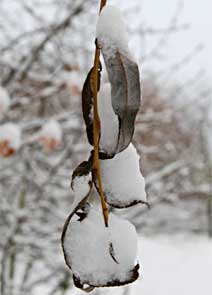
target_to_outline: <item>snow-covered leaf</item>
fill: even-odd
[[[73,206],[72,204],[73,209],[80,207],[86,202],[91,190],[92,186],[92,172],[91,174],[92,166],[92,157],[90,157],[88,161],[85,161],[80,164],[74,171],[72,175],[71,187],[74,193],[74,199]]]
[[[134,227],[129,221],[120,219],[111,213],[109,217],[109,228],[105,227],[101,213],[90,206],[86,216],[82,221],[74,219],[74,216],[68,219],[63,231],[62,243],[65,259],[68,266],[73,272],[74,281],[76,286],[83,289],[85,285],[93,287],[114,286],[118,286],[133,282],[138,278],[138,265],[135,266],[137,251],[137,235]],[[115,260],[111,256],[109,244],[112,242]]]
[[[115,112],[119,119],[119,137],[117,149],[117,153],[123,150],[128,146],[132,139],[134,133],[134,129],[135,119],[139,109],[140,103],[140,88],[139,73],[138,69],[137,64],[123,55],[117,51],[115,58],[109,58],[106,62],[109,80],[110,80],[111,86],[112,105]]]
[[[119,121],[119,135],[117,149],[116,153],[124,150],[129,144],[131,142],[134,131],[135,120],[140,104],[141,94],[139,72],[137,64],[133,59],[128,48],[128,42],[125,30],[125,25],[120,12],[118,9],[112,6],[106,6],[102,11],[101,15],[100,15],[97,27],[97,38],[102,51],[111,87],[112,105],[115,113],[118,117]]]
[[[104,191],[107,203],[112,206],[120,208],[128,207],[140,203],[146,203],[145,181],[140,171],[139,162],[139,157],[135,148],[131,143],[127,149],[116,155],[113,159],[105,160],[100,160],[102,178]]]

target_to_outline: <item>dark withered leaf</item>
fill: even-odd
[[[110,255],[114,261],[114,263],[115,261],[118,265],[119,263],[116,258],[115,255],[114,247],[113,246],[112,242],[110,242],[109,245],[109,251]]]
[[[150,208],[150,204],[147,202],[145,202],[141,200],[134,200],[128,203],[124,202],[119,201],[121,200],[116,200],[114,199],[113,201],[109,201],[107,198],[106,193],[105,195],[105,199],[108,205],[114,208],[119,209],[123,209],[127,208],[140,204],[145,205],[149,210]]]
[[[85,217],[86,219],[87,213],[88,204],[87,202],[90,192],[92,188],[92,182],[90,181],[89,180],[88,184],[90,188],[86,194],[87,195],[80,197],[82,198],[77,199],[78,202],[76,202],[75,206],[72,210],[72,211],[68,217],[64,225],[62,236],[62,241],[63,241],[66,230],[69,223],[74,214],[75,214],[79,217],[79,221],[82,221]],[[89,161],[85,161],[80,164],[74,171],[72,175],[71,187],[74,192],[74,182],[75,178],[80,177],[78,178],[86,176],[90,174],[91,176],[92,168],[93,157],[92,154],[88,160]],[[83,212],[78,212],[80,210]]]
[[[90,159],[89,157],[88,161],[84,161],[73,171],[71,184],[72,190],[73,188],[74,180],[76,177],[80,177],[89,175],[90,174],[92,170],[93,154],[91,154]]]
[[[137,264],[128,274],[128,279],[124,281],[112,280],[110,281],[105,284],[99,284],[94,286],[89,284],[88,282],[81,282],[80,278],[77,278],[74,274],[73,277],[75,286],[80,289],[86,292],[89,292],[93,290],[94,288],[99,287],[117,287],[126,285],[132,283],[138,279],[139,275],[139,264]]]
[[[140,106],[141,94],[140,82],[139,71],[137,64],[128,57],[124,55],[117,50],[115,54],[111,56],[104,53],[104,49],[102,49],[104,59],[106,67],[108,73],[108,77],[111,85],[111,91],[112,105],[115,113],[119,119],[119,136],[117,140],[117,144],[116,153],[117,153],[123,150],[128,146],[131,141],[133,136],[134,130],[135,119],[138,112]]]
[[[127,203],[126,201],[121,201],[121,200],[114,197],[111,201],[111,199],[107,197],[107,192],[104,191],[105,200],[108,205],[114,208],[119,209],[124,209],[132,207],[139,204],[145,205],[149,210],[150,208],[150,204],[147,202],[140,200],[133,200]],[[95,187],[98,193],[99,193],[99,190],[97,182],[94,176],[93,178]]]
[[[88,74],[84,83],[82,91],[82,105],[83,117],[85,122],[87,135],[89,143],[92,145],[93,145],[93,120],[92,116],[93,106],[93,93],[91,85],[91,77],[93,69],[92,67]],[[100,62],[99,66],[98,77],[98,92],[100,88],[101,72],[102,67]]]
[[[84,286],[84,284],[81,284],[80,279],[79,279],[74,275],[73,274],[73,279],[75,287],[76,287],[82,290],[83,291],[88,293],[94,290],[95,288],[96,287],[90,286]]]
[[[82,222],[87,216],[87,212],[76,212],[76,214],[79,218],[78,221]]]
[[[139,204],[144,205],[149,209],[151,208],[151,207],[149,203],[150,202],[146,202],[141,200],[133,200],[129,202],[123,201],[122,201],[119,199],[118,199],[114,197],[111,201],[111,198],[108,198],[107,194],[108,193],[104,191],[105,200],[108,205],[114,208],[119,209],[124,209],[132,207]],[[99,193],[99,190],[97,182],[94,176],[93,178],[95,187],[98,193]]]

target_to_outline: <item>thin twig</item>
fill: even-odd
[[[98,73],[99,67],[100,49],[98,45],[98,42],[96,42],[96,46],[94,62],[93,70],[91,76],[91,84],[93,93],[94,105],[94,122],[93,126],[94,146],[94,147],[93,170],[97,179],[99,190],[99,194],[101,202],[102,209],[105,225],[107,228],[108,226],[108,209],[105,200],[103,190],[100,167],[99,154],[99,149],[100,127],[100,121],[98,111],[98,78],[99,80]],[[100,9],[100,13],[102,9],[106,4],[106,0],[101,0]]]

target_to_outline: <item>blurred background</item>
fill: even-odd
[[[95,31],[99,0],[0,0],[0,178],[0,279],[1,295],[57,295],[80,294],[73,286],[70,272],[64,262],[60,244],[60,235],[73,198],[70,188],[70,180],[73,169],[88,156],[91,148],[87,142],[81,110],[81,89],[87,73],[92,66],[94,50]],[[135,294],[139,292],[144,295],[211,294],[212,248],[212,145],[211,137],[212,127],[211,83],[212,75],[212,40],[210,36],[212,1],[144,0],[124,1],[108,0],[108,4],[118,5],[124,13],[130,36],[130,46],[139,63],[143,97],[139,115],[137,116],[134,143],[141,157],[141,170],[146,180],[146,188],[151,209],[141,206],[116,212],[132,221],[139,233],[139,258],[141,266],[141,277],[134,285],[120,288],[97,290],[92,293]],[[1,128],[10,122],[14,123],[13,127],[22,132],[21,143],[18,133],[13,130],[10,138],[5,138]]]

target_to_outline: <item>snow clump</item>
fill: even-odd
[[[109,83],[107,83],[102,85],[100,90],[98,104],[100,121],[101,123],[100,147],[100,151],[106,152],[108,155],[113,154],[113,153],[116,149],[119,133],[119,125],[118,118],[114,112],[112,105],[111,98],[111,88]]]
[[[107,50],[108,55],[113,55],[117,50],[118,49],[123,53],[128,53],[128,36],[126,28],[126,25],[123,18],[122,12],[116,7],[108,5],[104,7],[100,15],[98,20],[96,32],[96,36],[98,40],[99,45],[105,50],[105,54]]]
[[[139,156],[133,144],[130,144],[127,149],[116,155],[113,159],[105,160],[100,160],[102,178],[104,190],[106,198],[108,204],[120,207],[126,207],[131,205],[135,203],[143,202],[144,204],[147,200],[146,198],[145,185],[145,181],[140,171],[139,160]]]
[[[110,214],[109,223],[109,228],[105,227],[102,216],[100,212],[91,207],[87,217],[82,220],[71,221],[67,227],[63,244],[67,262],[71,269],[75,277],[79,280],[81,284],[88,284],[92,286],[106,286],[111,283],[116,282],[124,283],[129,280],[136,263],[137,253],[137,236],[135,228],[129,221],[118,218],[114,214]],[[109,252],[109,243],[112,242],[114,253],[114,259]]]
[[[54,150],[57,148],[58,148],[62,141],[62,129],[60,125],[56,120],[52,119],[45,124],[43,126],[39,134],[39,141],[47,152],[49,152]]]
[[[21,131],[19,127],[16,124],[12,123],[5,123],[5,124],[0,126],[0,156],[3,157],[8,157],[12,155],[20,148],[21,144]]]

